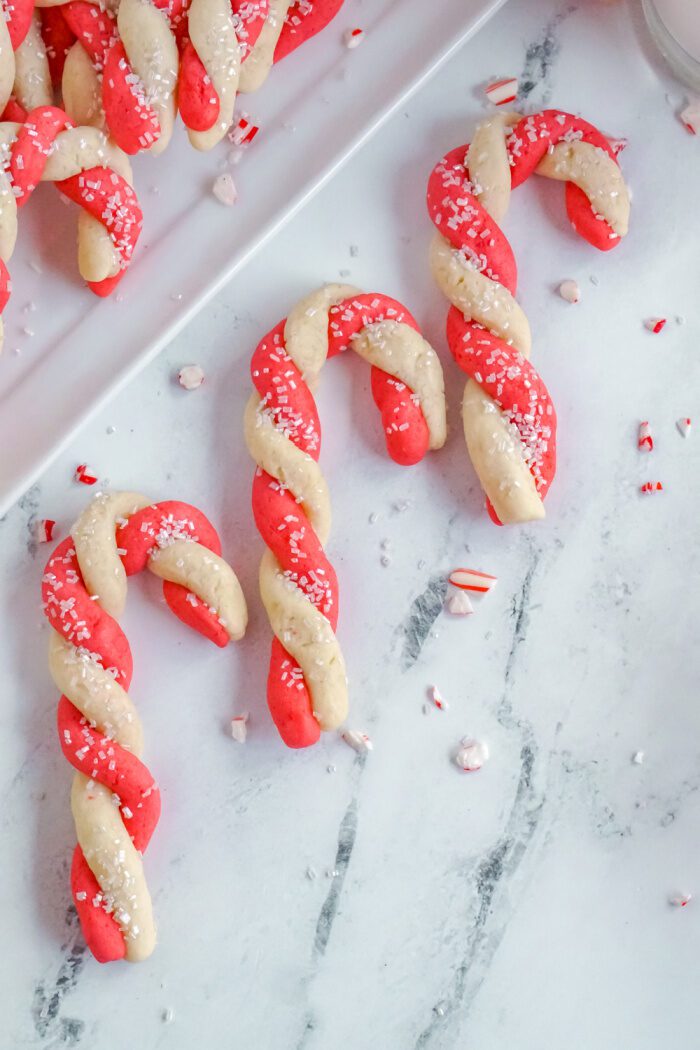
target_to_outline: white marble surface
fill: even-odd
[[[525,1050],[696,1046],[698,906],[673,910],[667,897],[698,886],[700,795],[696,636],[699,436],[683,441],[673,426],[678,416],[700,416],[697,289],[697,143],[675,121],[684,90],[667,78],[632,24],[637,5],[513,0],[182,336],[99,416],[0,525],[2,614],[0,677],[2,988],[2,1047],[219,1047],[262,1050],[514,1048]],[[164,616],[154,581],[135,581],[124,625],[135,650],[133,696],[145,719],[146,758],[163,792],[163,816],[145,860],[159,922],[160,946],[145,964],[100,967],[85,953],[70,905],[67,870],[74,839],[68,804],[70,774],[55,739],[55,690],[46,672],[38,588],[46,549],[30,542],[33,517],[55,517],[64,535],[87,495],[71,472],[85,458],[115,485],[196,503],[215,520],[248,594],[253,620],[245,643],[219,652]],[[352,724],[370,732],[376,748],[364,763],[333,737],[304,754],[285,751],[268,718],[264,696],[269,630],[254,586],[260,546],[248,511],[251,471],[239,424],[248,389],[247,362],[255,342],[310,286],[349,270],[349,280],[404,298],[444,357],[452,432],[446,449],[415,469],[402,470],[386,460],[364,370],[359,360],[329,363],[319,396],[325,427],[323,462],[336,511],[330,553],[340,573],[342,603],[340,634],[351,676]],[[520,296],[534,328],[534,354],[559,408],[561,461],[544,524],[506,532],[489,524],[465,453],[457,415],[462,382],[443,345],[444,307],[425,263],[430,229],[423,202],[427,171],[445,149],[466,140],[483,107],[478,87],[488,75],[520,73],[531,109],[552,102],[631,140],[621,160],[634,192],[632,234],[605,258],[569,233],[559,187],[530,184],[517,192],[506,225],[520,265]],[[440,610],[441,580],[459,562],[498,574],[499,584],[467,621],[449,621]],[[450,751],[465,732],[487,739],[492,759],[478,775],[461,776],[450,762]],[[208,372],[205,387],[187,395],[172,382],[177,367],[195,360]],[[226,735],[227,718],[244,707],[251,710],[249,742],[238,747]],[[582,284],[583,301],[574,308],[557,298],[554,285],[572,275]],[[636,451],[636,427],[650,418],[658,443],[651,457]],[[450,711],[423,713],[426,689],[435,682],[449,699]],[[653,337],[641,325],[650,314],[686,318]],[[637,486],[658,477],[665,493],[644,500]],[[391,565],[379,565],[383,539],[390,540]],[[400,498],[413,501],[402,514],[391,509]]]

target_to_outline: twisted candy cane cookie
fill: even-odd
[[[381,414],[389,454],[398,464],[416,464],[429,449],[439,449],[445,441],[445,409],[442,371],[436,354],[421,336],[415,321],[402,305],[386,296],[364,294],[351,287],[331,284],[309,295],[259,343],[251,362],[254,390],[245,413],[245,438],[256,465],[252,499],[255,522],[267,547],[260,569],[260,590],[274,634],[268,681],[268,703],[274,721],[286,745],[300,748],[317,742],[321,731],[335,728],[347,717],[347,687],[344,660],[335,634],[338,614],[338,590],[335,572],[324,551],[330,529],[330,504],[326,482],[318,465],[321,441],[320,424],[312,390],[325,360],[350,347],[371,364],[372,394]]]
[[[126,157],[113,148],[102,133],[93,128],[72,126],[64,111],[55,107],[41,107],[28,113],[25,123],[0,122],[0,314],[4,309],[11,294],[7,264],[13,252],[17,235],[17,210],[25,204],[40,181],[52,181],[63,195],[81,206],[79,267],[81,274],[95,294],[105,296],[113,290],[128,266],[141,229],[142,215],[136,196],[130,185],[131,171]]]
[[[511,188],[519,186],[532,172],[566,182],[566,207],[572,225],[579,234],[601,251],[614,247],[628,230],[629,196],[611,144],[598,130],[582,119],[553,109],[522,118],[515,114],[499,114],[478,125],[472,143],[453,150],[439,162],[428,181],[428,210],[438,232],[432,243],[430,263],[435,280],[452,305],[448,315],[447,340],[456,362],[469,377],[462,404],[463,425],[469,453],[486,496],[489,512],[496,523],[526,522],[544,517],[543,499],[555,473],[556,417],[552,401],[539,374],[529,362],[531,342],[529,322],[515,299],[517,269],[511,246],[498,225],[507,212]]]
[[[158,154],[168,146],[178,108],[193,147],[206,151],[220,142],[232,122],[237,91],[254,91],[263,83],[273,63],[322,29],[338,10],[343,0],[302,0],[290,5],[289,0],[119,0],[118,4],[98,6],[88,0],[72,0],[58,9],[78,43],[69,50],[63,71],[63,92],[67,110],[73,115],[72,102],[77,97],[93,99],[94,123],[107,127],[118,146],[130,155],[144,149]],[[58,35],[53,18],[45,21],[50,38]],[[50,8],[54,0],[40,0],[39,6]],[[53,60],[60,65],[60,53]],[[66,48],[62,39],[57,48]]]
[[[100,963],[123,958],[133,961],[145,959],[155,947],[156,931],[141,859],[160,814],[160,795],[152,775],[142,761],[142,727],[128,692],[132,673],[131,648],[117,621],[126,600],[126,577],[146,568],[164,580],[164,598],[177,617],[221,647],[243,636],[248,618],[244,598],[233,570],[221,559],[219,537],[207,519],[197,509],[179,502],[152,503],[133,493],[99,494],[82,515],[67,538],[55,550],[46,567],[42,585],[44,609],[52,629],[49,654],[50,675],[62,694],[58,708],[58,731],[63,754],[76,771],[70,800],[78,839],[71,871],[72,893],[88,946]]]

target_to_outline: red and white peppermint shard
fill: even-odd
[[[238,121],[229,134],[230,141],[235,145],[249,144],[255,137],[259,131],[259,127],[253,124],[248,113],[242,113]]]
[[[488,593],[497,581],[497,577],[479,571],[463,568],[459,568],[452,571],[449,576],[449,582],[454,586],[462,590],[478,593]]]
[[[345,46],[349,49],[353,49],[359,46],[364,41],[364,31],[359,28],[354,28],[346,31],[344,37]]]
[[[614,138],[608,137],[608,142],[616,157],[629,145],[627,138]]]
[[[430,696],[433,703],[440,711],[447,711],[449,707],[448,703],[442,696],[437,686],[430,686]]]
[[[649,452],[653,450],[654,444],[648,420],[644,422],[640,423],[638,438],[638,448]]]
[[[79,464],[76,469],[74,475],[74,480],[86,485],[94,485],[98,480],[98,476],[94,469],[85,464]]]
[[[677,420],[676,427],[683,438],[687,438],[689,436],[691,428],[691,418],[685,417]]]
[[[49,542],[54,538],[53,536],[54,528],[56,523],[55,520],[49,519],[40,519],[35,524],[35,532],[36,538],[38,543]]]
[[[660,481],[652,482],[650,481],[643,484],[640,491],[645,494],[649,494],[660,491],[663,491],[663,486]]]
[[[679,893],[669,896],[669,904],[674,907],[686,907],[692,899],[692,894],[688,893]]]
[[[460,616],[464,616],[473,614],[474,608],[466,592],[461,590],[451,595],[447,600],[446,605],[447,610],[451,615]]]
[[[667,322],[666,318],[651,317],[645,320],[644,323],[645,327],[652,333],[657,334],[661,332]]]
[[[689,103],[680,114],[680,118],[686,129],[690,133],[696,135],[700,133],[700,98],[689,100]]]
[[[342,734],[342,739],[358,753],[364,753],[373,750],[373,744],[368,735],[360,731],[351,729],[345,729]]]
[[[470,772],[480,770],[489,757],[489,750],[486,743],[465,736],[462,740],[459,748],[455,756],[455,763],[459,768],[465,772]]]
[[[498,106],[510,103],[516,100],[518,89],[518,78],[511,77],[502,79],[491,83],[485,89],[486,97],[493,103]]]
[[[575,304],[579,302],[581,298],[581,294],[579,284],[574,280],[568,279],[561,282],[558,289],[560,296],[566,301],[570,303]]]
[[[249,717],[249,713],[247,711],[235,716],[231,719],[230,726],[231,737],[237,742],[242,744],[246,742],[247,734],[247,725]]]

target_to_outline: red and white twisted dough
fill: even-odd
[[[193,0],[118,0],[101,6],[87,0],[37,0],[43,11],[44,37],[50,41],[54,76],[62,73],[64,103],[70,113],[107,128],[119,147],[130,155],[145,149],[158,154],[168,146],[178,108],[193,146],[204,151],[220,142],[232,122],[237,91],[252,92],[261,85],[273,64],[323,28],[336,14],[344,0]]]
[[[316,743],[321,732],[341,725],[347,714],[347,686],[344,660],[335,634],[338,614],[337,576],[324,550],[330,530],[331,507],[326,482],[318,465],[321,443],[320,424],[312,390],[325,360],[350,347],[371,364],[372,394],[381,414],[388,452],[399,465],[417,463],[429,449],[441,448],[445,439],[445,407],[442,371],[437,355],[422,337],[412,316],[399,302],[379,294],[363,294],[351,286],[328,285],[305,298],[258,344],[250,368],[255,389],[245,412],[245,437],[250,452],[258,466],[253,483],[252,503],[256,524],[267,547],[260,568],[260,592],[274,633],[268,681],[268,703],[274,722],[287,746],[303,747]]]
[[[79,218],[79,269],[92,291],[99,296],[108,295],[119,281],[129,263],[141,230],[142,213],[130,183],[131,173],[128,159],[110,144],[103,133],[92,127],[74,127],[64,111],[56,107],[42,106],[28,113],[24,122],[4,121],[0,124],[0,314],[4,309],[11,294],[7,266],[16,242],[18,209],[24,206],[40,181],[52,181],[64,196],[80,205],[82,211]],[[2,330],[0,321],[0,347]]]
[[[152,775],[142,761],[142,725],[128,692],[133,670],[130,646],[117,621],[126,600],[126,577],[146,568],[164,580],[164,599],[178,618],[221,647],[244,634],[247,618],[245,601],[233,569],[221,558],[219,537],[203,513],[179,501],[154,504],[134,493],[98,494],[48,561],[42,583],[44,610],[52,628],[48,661],[52,678],[62,694],[58,708],[58,731],[63,754],[76,771],[70,798],[78,840],[71,871],[71,888],[86,942],[99,962],[144,959],[152,952],[157,934],[141,859],[160,815],[160,795]]]
[[[539,374],[529,362],[531,339],[528,320],[515,299],[517,271],[511,246],[498,225],[508,209],[510,190],[520,185],[532,172],[566,182],[566,209],[575,231],[600,250],[612,249],[628,231],[629,197],[612,145],[595,127],[580,118],[552,109],[522,118],[515,114],[498,114],[478,126],[471,144],[456,148],[439,162],[428,181],[428,209],[438,232],[431,246],[431,266],[435,280],[452,304],[448,317],[447,338],[454,359],[470,379],[465,388],[462,409],[464,431],[470,456],[487,498],[488,511],[498,524],[525,522],[545,517],[543,500],[556,470],[556,417],[552,401]]]

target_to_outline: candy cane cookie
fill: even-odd
[[[98,494],[48,561],[42,583],[44,610],[52,628],[49,650],[49,673],[62,694],[58,707],[58,733],[63,754],[75,770],[70,801],[78,840],[71,868],[71,890],[86,941],[97,961],[142,960],[152,953],[157,936],[142,858],[160,814],[160,794],[151,772],[142,761],[142,724],[128,692],[132,673],[131,647],[118,623],[126,601],[126,577],[146,568],[164,580],[163,591],[167,604],[179,619],[221,647],[243,636],[247,621],[246,603],[234,572],[220,556],[219,536],[205,516],[190,505],[177,502],[152,503],[136,493]]]
[[[268,705],[284,743],[297,749],[317,742],[321,731],[340,726],[347,714],[347,687],[344,661],[337,638],[338,592],[336,574],[324,550],[329,535],[331,512],[327,484],[318,464],[321,441],[320,423],[312,391],[325,360],[350,347],[371,364],[372,395],[380,411],[389,455],[399,464],[416,464],[428,450],[441,448],[445,439],[445,407],[442,371],[437,355],[422,337],[411,314],[396,300],[341,285],[330,285],[317,290],[297,304],[288,317],[263,338],[252,357],[251,370],[254,389],[245,413],[245,440],[257,467],[253,484],[252,503],[256,525],[266,545],[259,576],[261,595],[274,633],[268,679]]]
[[[532,172],[566,182],[566,210],[575,231],[601,251],[615,247],[628,230],[629,196],[612,145],[595,127],[580,118],[555,110],[546,110],[527,117],[507,113],[494,115],[477,127],[473,141],[448,153],[433,170],[428,185],[428,210],[437,231],[431,246],[430,262],[435,281],[451,303],[447,325],[447,339],[455,361],[469,377],[462,402],[463,426],[469,453],[487,499],[488,510],[497,524],[520,523],[540,519],[545,515],[543,501],[556,469],[556,413],[545,384],[530,362],[531,335],[527,318],[515,299],[517,271],[511,245],[498,225],[507,212],[511,189],[519,186]]]
[[[0,314],[4,309],[10,294],[9,276],[6,265],[14,249],[17,233],[17,211],[25,204],[40,181],[52,181],[60,193],[81,206],[79,253],[80,273],[95,294],[102,296],[109,294],[121,278],[130,260],[140,233],[142,217],[136,196],[130,184],[130,168],[123,154],[113,148],[103,134],[94,128],[72,126],[64,111],[55,107],[40,107],[27,114],[25,122],[5,121],[0,124]]]

